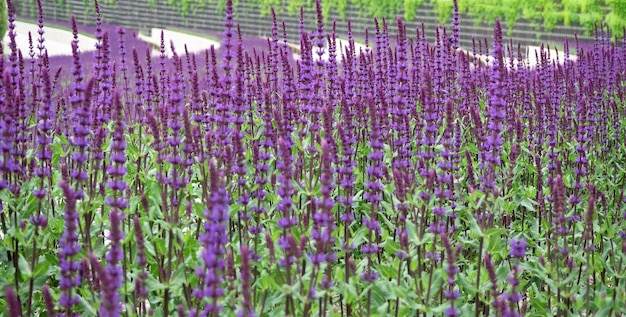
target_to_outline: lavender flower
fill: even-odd
[[[74,306],[78,304],[79,300],[78,295],[72,290],[81,286],[81,276],[77,274],[80,268],[80,262],[75,259],[80,251],[77,229],[79,218],[78,212],[76,210],[76,193],[72,190],[67,182],[61,181],[60,186],[63,192],[65,199],[65,211],[64,215],[65,223],[65,229],[59,243],[60,249],[58,253],[59,257],[61,274],[60,283],[60,287],[61,293],[59,303],[63,310],[63,317],[74,317]]]
[[[490,82],[488,94],[489,96],[489,110],[488,115],[489,119],[488,128],[490,134],[483,142],[482,156],[483,160],[482,164],[483,170],[482,185],[483,191],[495,191],[496,187],[496,169],[500,164],[501,149],[503,142],[501,134],[503,130],[503,120],[507,117],[505,112],[506,104],[502,83],[504,79],[503,76],[504,69],[503,60],[502,33],[500,21],[496,19],[496,24],[494,28],[494,51],[495,61],[492,66],[489,74]]]
[[[460,16],[459,11],[458,0],[453,0],[453,9],[454,7],[453,16],[453,22],[452,41],[451,45],[453,49],[457,49],[460,45]]]
[[[366,184],[367,191],[364,197],[366,201],[370,204],[370,217],[363,220],[363,225],[369,229],[369,241],[361,247],[361,251],[369,257],[367,271],[363,273],[362,278],[367,281],[373,281],[377,279],[377,273],[372,270],[372,255],[378,252],[377,238],[381,231],[377,217],[378,217],[379,204],[382,199],[382,190],[384,189],[382,184],[383,170],[384,166],[382,162],[384,155],[382,151],[383,145],[380,134],[380,124],[378,120],[379,116],[377,112],[377,107],[371,95],[367,95],[367,99],[369,107],[370,125],[371,123],[370,134],[370,143],[371,151],[368,156],[371,162],[367,169],[369,179]]]
[[[170,171],[165,179],[165,183],[171,190],[169,193],[169,201],[170,207],[165,217],[167,222],[177,222],[179,215],[179,209],[181,205],[182,188],[189,182],[184,169],[185,158],[181,152],[185,149],[183,143],[184,111],[182,88],[182,74],[179,70],[177,73],[172,75],[170,79],[170,84],[169,101],[166,108],[168,121],[167,126],[169,131],[169,135],[166,142],[169,147],[169,154],[166,159],[170,166]],[[182,62],[172,47],[173,55],[173,64],[177,70]]]
[[[14,122],[15,116],[15,111],[13,106],[15,97],[10,78],[9,70],[5,70],[3,77],[4,90],[3,101],[0,105],[3,116],[2,121],[0,121],[0,141],[3,143],[0,143],[2,154],[2,161],[0,165],[0,170],[2,173],[0,180],[0,190],[7,188],[11,189],[9,181],[11,179],[11,175],[19,170],[19,166],[18,163],[13,155],[14,151],[14,142],[17,132],[17,128]]]
[[[135,213],[133,220],[134,229],[135,237],[135,241],[137,245],[137,266],[141,268],[135,281],[135,296],[140,300],[146,298],[148,294],[145,284],[148,277],[148,273],[145,268],[147,264],[144,238],[140,222],[139,221],[139,216]],[[145,211],[147,212],[147,207]]]
[[[46,181],[51,178],[51,167],[52,153],[50,147],[52,140],[50,134],[52,130],[52,98],[51,83],[48,69],[46,67],[43,71],[43,78],[44,94],[41,106],[38,115],[39,122],[37,139],[38,149],[36,156],[40,164],[34,174],[41,179],[39,187],[34,190],[34,194],[40,201],[47,196],[47,190],[44,188]]]
[[[519,264],[520,259],[524,257],[526,252],[525,248],[527,245],[523,237],[518,240],[512,238],[511,245],[511,249],[509,253],[511,257],[517,258],[517,262],[513,266],[510,274],[507,280],[511,289],[504,293],[500,301],[501,306],[500,308],[503,316],[517,317],[522,315],[516,310],[518,310],[518,304],[522,299],[522,293],[517,290],[519,283],[518,276],[522,273]],[[507,301],[508,305],[503,304]]]
[[[292,180],[293,174],[292,159],[293,161],[292,151],[292,147],[290,138],[283,138],[281,137],[278,142],[279,147],[278,156],[283,159],[277,163],[277,167],[280,171],[278,178],[280,186],[276,192],[281,198],[281,200],[276,207],[276,210],[282,213],[282,217],[277,220],[278,225],[285,230],[297,225],[297,220],[292,214],[292,206],[293,202],[292,198],[293,190]]]
[[[222,287],[222,283],[225,271],[225,261],[224,257],[226,252],[225,246],[228,241],[226,222],[228,221],[228,209],[229,197],[220,180],[218,175],[218,171],[213,162],[211,160],[210,164],[211,186],[211,206],[205,210],[204,215],[206,220],[203,225],[204,231],[200,239],[203,249],[201,255],[202,262],[196,269],[196,273],[199,278],[199,284],[193,291],[193,296],[203,301],[203,307],[198,310],[192,310],[190,316],[205,316],[208,314],[217,314],[222,308],[218,301],[225,293]]]
[[[504,293],[502,297],[501,303],[507,302],[508,304],[505,308],[501,308],[502,316],[513,317],[519,317],[523,316],[517,311],[518,304],[522,299],[522,293],[517,291],[517,287],[519,286],[519,282],[518,277],[521,271],[517,262],[513,267],[509,276],[507,280],[510,286],[510,290]]]
[[[124,278],[122,268],[120,265],[123,255],[119,245],[124,237],[122,222],[124,218],[123,210],[127,208],[128,203],[124,197],[124,192],[127,188],[127,183],[123,180],[126,173],[126,165],[125,151],[126,147],[125,134],[125,124],[122,118],[122,106],[119,98],[119,94],[115,92],[114,100],[115,104],[116,124],[111,145],[110,163],[107,169],[109,176],[107,187],[112,193],[107,197],[106,204],[111,208],[109,211],[110,231],[108,237],[110,241],[109,249],[106,255],[107,265],[105,271],[105,275],[100,278],[104,280],[103,286],[103,290],[101,299],[100,314],[104,316],[120,316],[120,296],[118,292]]]
[[[321,283],[321,286],[326,289],[332,286],[331,276],[330,275],[332,262],[336,260],[336,255],[332,250],[336,239],[333,234],[335,226],[335,221],[333,213],[333,209],[335,202],[331,197],[334,186],[333,183],[333,177],[331,167],[331,147],[324,137],[321,144],[322,150],[322,163],[320,181],[322,185],[321,192],[322,196],[314,201],[314,208],[315,212],[313,216],[314,226],[310,236],[315,242],[316,251],[308,256],[317,270],[322,263],[328,263],[325,274]]]
[[[49,284],[44,284],[43,288],[42,286],[42,291],[45,304],[47,313],[48,313],[48,316],[53,316],[55,315],[55,311],[54,302],[50,293],[50,289],[48,285]]]
[[[256,316],[255,312],[252,310],[251,295],[251,269],[250,265],[251,255],[248,247],[242,244],[240,247],[241,259],[242,259],[241,270],[242,289],[243,299],[243,303],[241,308],[237,313],[237,317],[252,317]]]
[[[590,192],[587,211],[585,215],[585,227],[583,236],[585,245],[585,250],[588,253],[592,253],[595,247],[593,243],[594,235],[594,213],[597,196],[597,189],[593,185],[589,185],[589,192]]]
[[[442,242],[444,246],[447,259],[447,266],[445,269],[447,276],[447,282],[448,288],[444,291],[444,295],[446,299],[450,301],[450,307],[446,308],[445,315],[449,317],[454,317],[459,316],[459,312],[454,305],[455,300],[460,296],[459,290],[455,286],[455,276],[459,271],[459,269],[455,263],[457,258],[460,253],[460,245],[458,250],[453,250],[452,246],[450,243],[447,233],[442,233],[441,236]]]
[[[122,268],[119,263],[122,259],[123,255],[120,247],[120,243],[123,238],[122,226],[123,212],[114,209],[109,212],[109,218],[111,225],[111,230],[109,236],[111,242],[108,251],[106,255],[107,265],[100,277],[102,281],[102,286],[101,305],[99,310],[100,316],[105,316],[116,317],[120,316],[121,308],[121,298],[118,291],[122,284],[124,278]]]
[[[519,238],[521,239],[512,239],[510,244],[511,248],[509,252],[509,256],[516,258],[521,258],[525,257],[527,244],[524,238]]]
[[[7,287],[5,291],[5,295],[7,300],[8,307],[8,311],[11,317],[12,316],[21,317],[22,315],[22,307],[17,295],[12,287]]]

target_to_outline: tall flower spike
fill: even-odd
[[[482,159],[483,173],[482,186],[484,191],[495,191],[496,187],[496,169],[500,164],[501,149],[503,142],[502,136],[504,120],[506,117],[506,107],[505,96],[503,90],[503,74],[504,70],[503,63],[502,32],[500,21],[496,19],[496,24],[494,28],[494,42],[493,47],[495,60],[491,66],[489,74],[490,83],[488,92],[489,104],[488,116],[489,118],[488,125],[489,135],[483,140]]]
[[[59,243],[60,249],[58,253],[60,264],[61,277],[59,284],[61,293],[59,303],[66,316],[73,316],[74,306],[79,303],[79,296],[72,291],[81,285],[81,278],[78,272],[80,268],[80,263],[74,258],[80,253],[80,247],[78,241],[78,234],[77,230],[79,218],[79,214],[76,210],[76,194],[71,188],[67,182],[61,181],[60,186],[63,192],[65,199],[65,212],[63,217],[65,221],[65,228]]]
[[[44,14],[41,0],[37,0],[38,14],[38,31],[39,37],[37,40],[38,44],[37,47],[39,51],[38,58],[39,56],[38,60],[40,71],[43,66],[43,58],[45,54],[45,46],[44,41],[45,43],[44,32],[45,34],[44,27]]]
[[[36,170],[35,174],[41,181],[39,186],[40,187],[34,190],[34,194],[40,201],[48,194],[44,187],[47,179],[50,179],[51,175],[51,167],[52,153],[50,147],[52,140],[51,134],[53,126],[52,125],[53,120],[52,103],[52,91],[49,71],[48,68],[44,68],[42,72],[44,92],[41,105],[38,112],[37,139],[38,149],[36,156],[39,162],[39,166]]]
[[[54,316],[55,314],[55,310],[53,298],[52,298],[48,284],[44,284],[43,288],[42,286],[42,291],[45,304],[47,313],[48,313],[48,316]]]
[[[211,188],[210,203],[204,213],[205,221],[203,225],[204,232],[199,240],[203,248],[201,255],[202,262],[196,269],[196,274],[199,279],[199,285],[193,290],[193,296],[202,301],[204,306],[199,309],[194,309],[190,312],[190,316],[206,316],[211,314],[216,315],[221,311],[222,307],[219,303],[219,299],[225,294],[222,284],[225,273],[225,258],[226,250],[225,246],[228,241],[227,229],[229,196],[221,183],[219,175],[219,171],[216,167],[214,162],[210,161]]]
[[[325,137],[321,143],[322,151],[322,163],[320,181],[322,185],[321,192],[322,196],[315,201],[315,212],[313,216],[314,226],[310,236],[315,242],[316,251],[308,256],[314,265],[319,265],[325,262],[333,261],[336,257],[332,250],[334,241],[333,233],[335,224],[333,213],[334,201],[331,197],[333,188],[333,178],[331,168],[330,147]]]
[[[367,171],[369,178],[366,184],[367,191],[363,198],[370,204],[370,213],[369,217],[363,220],[363,225],[369,229],[369,242],[361,246],[361,251],[368,256],[368,268],[363,272],[362,279],[369,282],[376,280],[378,276],[373,270],[371,257],[379,251],[379,247],[376,242],[381,231],[378,217],[379,205],[382,199],[382,192],[384,188],[382,182],[384,164],[382,162],[384,157],[383,148],[383,143],[381,139],[379,116],[377,109],[376,103],[371,95],[367,95],[367,102],[369,106],[370,128],[370,147],[372,149],[368,157],[372,163],[367,167]]]
[[[500,293],[498,284],[498,280],[494,266],[494,264],[489,253],[485,253],[484,258],[484,263],[490,282],[491,282],[492,304],[497,310],[501,310],[502,306],[500,300]]]
[[[458,310],[454,307],[454,303],[456,299],[460,297],[459,290],[455,286],[455,276],[459,270],[455,263],[456,261],[458,252],[456,252],[453,249],[448,237],[447,233],[440,234],[445,250],[447,262],[447,266],[445,269],[447,276],[447,280],[448,288],[445,290],[444,295],[447,300],[449,300],[450,305],[445,312],[445,316],[450,317],[454,317],[459,316]]]
[[[251,263],[250,265],[251,257],[250,250],[243,244],[240,245],[241,262],[240,274],[242,283],[242,289],[243,301],[242,306],[237,313],[237,317],[252,317],[256,316],[256,315],[252,308],[251,295]]]
[[[458,0],[453,0],[453,5],[454,9],[453,14],[453,20],[452,41],[452,49],[456,49],[460,47],[460,16],[459,11]]]
[[[100,316],[119,317],[121,309],[121,298],[118,290],[122,286],[123,274],[122,268],[119,264],[123,256],[120,246],[123,235],[122,229],[123,213],[114,209],[110,211],[109,218],[111,229],[109,236],[110,242],[109,249],[106,255],[107,265],[100,277],[102,284],[101,305],[99,310]]]
[[[594,236],[593,229],[594,217],[594,213],[595,205],[597,197],[596,189],[593,185],[589,185],[589,190],[590,194],[589,195],[588,206],[587,211],[585,215],[585,226],[584,233],[583,237],[585,241],[585,251],[592,253],[595,247],[593,243]]]
[[[124,237],[123,229],[124,211],[129,204],[124,197],[124,193],[127,187],[124,177],[126,173],[126,160],[124,152],[126,148],[125,135],[125,123],[122,117],[122,107],[119,94],[116,90],[114,97],[116,120],[116,124],[111,145],[110,163],[107,169],[109,176],[107,187],[111,192],[106,201],[107,205],[111,208],[109,212],[110,230],[108,237],[110,242],[108,251],[106,255],[107,265],[105,269],[105,275],[101,277],[107,282],[102,285],[103,289],[101,300],[100,313],[103,316],[119,316],[120,312],[120,302],[121,298],[118,291],[122,284],[124,278],[122,268],[120,264],[123,258],[122,251],[120,247],[121,242]]]
[[[292,210],[293,202],[292,198],[293,192],[293,187],[292,183],[293,175],[293,163],[292,146],[290,138],[285,138],[281,137],[278,142],[279,148],[278,156],[283,159],[277,163],[277,167],[280,171],[278,178],[280,185],[276,193],[281,197],[281,200],[276,207],[276,210],[281,212],[282,217],[278,219],[278,225],[286,230],[298,224],[294,215],[292,218]]]
[[[135,281],[135,296],[139,299],[145,299],[148,295],[145,283],[147,279],[148,274],[145,268],[147,264],[146,258],[145,243],[143,233],[139,219],[139,215],[135,214],[133,220],[134,230],[135,236],[135,240],[137,247],[137,266],[140,270]],[[144,212],[148,212],[147,208],[144,208]]]
[[[8,306],[8,311],[10,316],[21,317],[22,315],[22,308],[17,295],[12,287],[7,287],[5,291],[5,294]]]
[[[521,239],[512,239],[510,244],[511,248],[512,249],[508,252],[510,256],[516,258],[521,258],[525,257],[526,253],[527,242],[526,242],[524,238],[519,238]]]

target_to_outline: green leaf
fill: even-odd
[[[391,279],[395,277],[397,277],[397,270],[392,267],[393,266],[387,265],[382,265],[382,264],[378,266],[379,271],[381,272],[382,277],[386,278],[387,279]]]
[[[78,306],[88,314],[85,315],[92,316],[96,316],[97,314],[97,312],[95,308],[90,304],[81,296],[79,296],[79,301]]]
[[[32,272],[29,264],[21,253],[19,254],[18,263],[18,267],[20,271],[20,273],[24,275],[28,278],[31,278],[32,276]]]
[[[50,254],[45,254],[44,256],[49,265],[54,266],[59,266],[59,261],[58,257],[55,256]]]
[[[49,263],[46,262],[48,261],[43,261],[36,264],[34,271],[33,276],[37,277],[38,276],[44,275],[46,273],[52,268]]]
[[[166,249],[165,245],[166,243],[165,239],[161,238],[155,238],[153,239],[155,248],[157,252],[157,254],[161,254],[162,255],[166,253]]]
[[[484,237],[485,235],[481,229],[480,228],[475,217],[470,213],[467,214],[468,220],[469,228],[472,233],[477,237]]]
[[[601,304],[601,308],[594,314],[594,316],[599,317],[608,317],[611,312],[614,308],[614,306],[615,306],[613,301],[608,299]]]
[[[389,307],[389,302],[387,301],[386,303],[385,301],[382,305],[378,306],[376,310],[378,314],[382,316],[382,315],[386,315],[388,311]]]
[[[155,291],[164,290],[166,287],[166,285],[162,283],[155,279],[155,277],[149,274],[146,280],[146,289],[149,291]]]
[[[172,278],[170,284],[174,289],[178,288],[182,289],[182,285],[186,282],[186,278],[185,273],[186,267],[183,265],[179,265]]]
[[[533,200],[528,197],[525,196],[515,201],[517,207],[522,206],[528,210],[529,211],[534,212],[535,210],[534,206],[539,204],[537,202]]]
[[[473,283],[469,281],[468,277],[464,274],[458,274],[456,278],[456,281],[459,285],[461,289],[462,290],[466,291],[469,296],[474,296],[476,293],[476,287]]]

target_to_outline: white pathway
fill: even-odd
[[[44,26],[44,44],[48,52],[48,56],[72,55],[71,43],[73,39],[73,35],[70,31]],[[29,49],[29,42],[28,33],[30,32],[33,39],[33,44],[36,55],[39,52],[37,48],[38,44],[37,39],[39,38],[38,25],[16,20],[15,25],[16,39],[17,47],[21,50],[24,57],[28,57]],[[96,39],[94,38],[79,34],[79,51],[84,52],[95,50]],[[7,33],[2,41],[4,47],[5,55],[8,50],[9,37]]]
[[[220,43],[216,41],[202,37],[164,29],[153,28],[150,37],[139,33],[138,38],[154,46],[153,55],[157,57],[160,53],[159,49],[161,41],[161,32],[163,32],[166,45],[166,55],[170,58],[172,54],[170,42],[174,44],[176,50],[179,55],[183,55],[185,44],[190,53],[199,53],[213,46],[217,49],[220,47]],[[73,39],[73,35],[70,31],[51,27],[44,27],[45,46],[49,56],[72,55],[71,42]],[[28,33],[30,32],[33,38],[33,44],[35,48],[35,53],[38,53],[37,46],[38,33],[38,25],[21,21],[16,21],[16,42],[23,55],[27,58],[29,51]],[[95,38],[79,34],[79,49],[81,52],[94,51],[96,42]],[[534,46],[528,46],[526,51],[527,53],[527,58],[524,62],[532,68],[536,66],[538,62],[535,57],[535,51],[540,51],[540,47]],[[558,61],[562,64],[565,59],[563,52],[559,52],[558,57],[554,49],[547,54],[551,62]],[[300,57],[299,46],[292,45],[293,56],[297,61]],[[348,44],[346,40],[337,39],[338,53],[340,48],[345,49]],[[8,53],[8,48],[9,38],[8,33],[2,41],[4,45],[4,51]],[[486,56],[478,56],[484,64],[490,64],[490,57]],[[366,47],[363,44],[357,43],[355,44],[357,52]],[[571,55],[569,59],[576,61],[578,57]],[[322,59],[328,60],[328,52],[325,53]],[[314,48],[313,56],[315,60],[318,58]],[[337,59],[341,63],[341,54],[338,54]]]
[[[138,34],[138,38],[147,43],[153,45],[153,56],[160,56],[161,35],[163,32],[163,36],[165,45],[165,55],[172,58],[171,44],[173,43],[176,53],[180,56],[184,55],[186,45],[187,49],[190,54],[203,52],[213,46],[217,50],[220,46],[219,42],[206,38],[166,29],[152,28],[150,36]]]
[[[166,55],[171,56],[170,42],[173,42],[178,54],[183,55],[185,44],[190,53],[198,53],[210,48],[212,44],[216,49],[220,47],[220,43],[206,38],[168,30],[163,30],[165,38],[166,48]],[[45,26],[44,27],[44,44],[50,56],[72,55],[71,43],[73,39],[73,35],[71,31]],[[16,39],[17,47],[21,50],[24,57],[28,57],[29,51],[29,31],[32,37],[35,53],[38,54],[37,41],[39,37],[37,24],[34,24],[16,20],[15,25]],[[161,29],[152,29],[151,36],[137,35],[140,39],[154,47],[153,55],[158,57],[161,37]],[[79,34],[79,52],[86,52],[95,50],[96,41],[95,38]],[[4,47],[4,52],[8,52],[8,44],[10,41],[8,34],[2,40]]]

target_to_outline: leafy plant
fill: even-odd
[[[325,32],[322,3],[317,0],[317,31],[300,34],[300,57],[297,64],[280,38],[276,19],[265,51],[236,36],[233,3],[226,0],[222,47],[197,54],[152,55],[127,47],[129,36],[123,29],[105,29],[96,5],[95,52],[80,54],[78,39],[72,42],[72,58],[46,56],[45,47],[31,47],[25,56],[12,43],[5,52],[0,107],[0,313],[9,316],[78,315],[137,316],[356,316],[565,315],[609,316],[626,314],[626,233],[625,101],[626,49],[611,43],[601,27],[592,48],[564,46],[567,58],[552,61],[544,51],[533,66],[504,41],[499,19],[495,22],[492,46],[477,45],[474,53],[454,49],[460,35],[453,26],[434,43],[426,43],[422,34],[409,31],[401,18],[381,24],[369,38],[369,47],[357,48],[351,33],[346,35],[348,44],[339,53],[335,34]],[[389,29],[395,27],[398,35],[390,39]],[[47,34],[42,20],[38,34]]]
[[[6,1],[2,0],[4,1],[0,1],[0,38],[4,39],[4,35],[5,36],[8,29],[7,16],[7,10]]]

